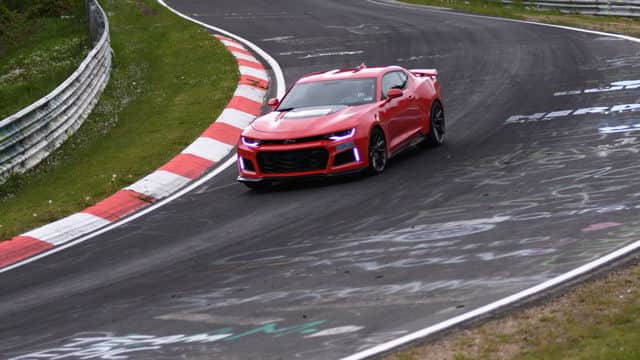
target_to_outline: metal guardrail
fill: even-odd
[[[577,13],[591,15],[617,16],[636,17],[640,16],[640,0],[555,0],[527,1],[525,0],[520,3],[529,6],[553,9],[568,13]],[[517,1],[509,0],[501,0],[506,4],[514,3]]]
[[[11,174],[24,172],[39,163],[58,147],[81,126],[97,102],[102,91],[108,82],[111,69],[112,56],[110,45],[108,18],[96,0],[86,0],[90,31],[94,47],[73,74],[49,94],[16,113],[0,121],[0,184]]]

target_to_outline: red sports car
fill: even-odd
[[[422,142],[434,146],[441,145],[445,140],[445,120],[440,88],[435,69],[406,70],[397,66],[367,68],[363,65],[357,68],[341,69],[306,75],[296,82],[281,101],[270,99],[269,104],[274,110],[256,120],[242,132],[237,149],[239,174],[238,180],[251,188],[260,188],[272,183],[299,177],[336,175],[364,171],[376,174],[384,170],[389,159],[404,149]]]

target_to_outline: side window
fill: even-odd
[[[393,88],[402,89],[406,87],[408,79],[407,75],[404,73],[399,71],[396,71],[385,74],[382,79],[382,99],[385,99],[387,96],[388,90]]]
[[[408,77],[406,73],[402,72],[397,72],[399,78],[401,82],[401,87],[397,87],[402,90],[406,89],[408,80]]]

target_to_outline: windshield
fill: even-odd
[[[352,106],[375,102],[376,86],[376,78],[361,78],[353,79],[322,81],[296,84],[290,91],[279,106],[277,111],[286,111],[298,108],[331,105],[343,105]]]

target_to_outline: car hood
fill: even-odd
[[[257,132],[256,135],[265,138],[273,138],[282,136],[298,138],[328,134],[332,132],[341,131],[357,125],[359,117],[370,109],[372,104],[356,106],[349,107],[343,105],[335,106],[322,106],[302,108],[282,112],[276,111],[272,112],[257,119],[251,124],[251,129]]]

